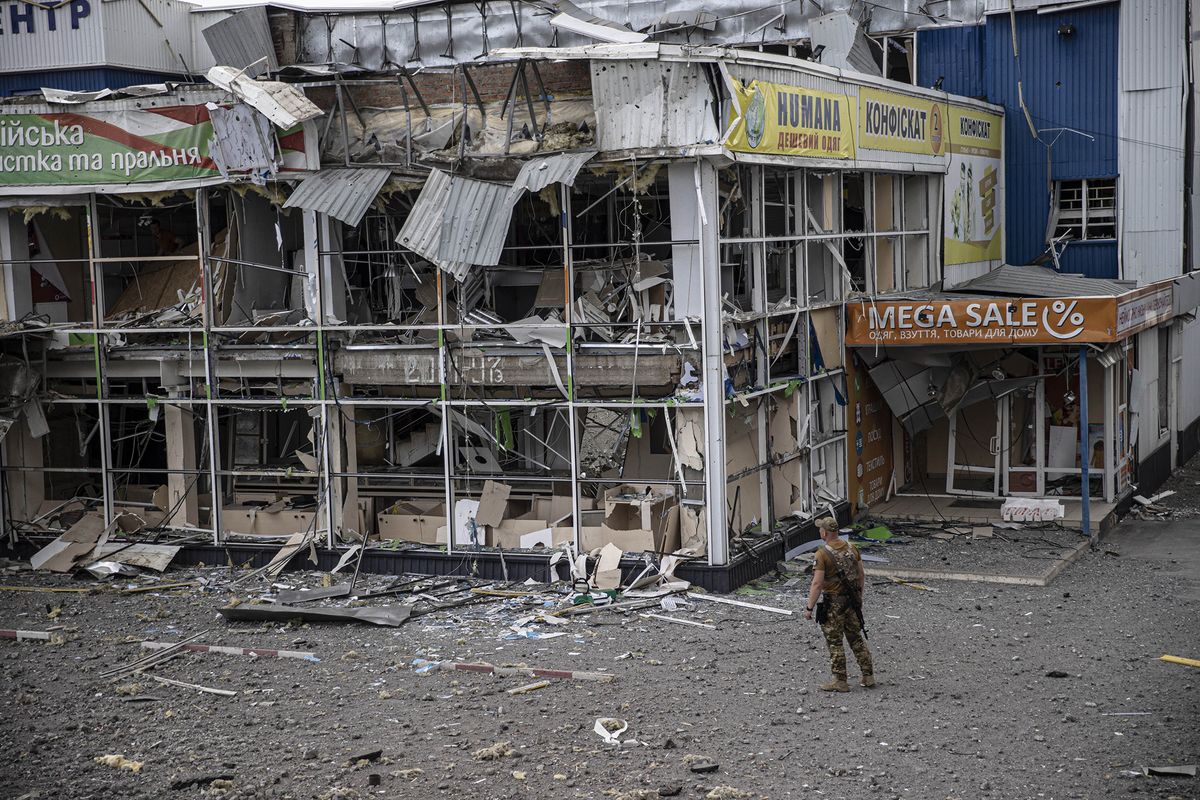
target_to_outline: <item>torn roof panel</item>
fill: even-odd
[[[278,67],[265,7],[251,7],[238,12],[201,30],[202,35],[217,63],[229,65],[236,68],[246,68],[253,64],[259,64],[253,69],[247,69],[249,77],[256,77],[266,71],[275,72]],[[265,55],[266,63],[258,63]]]
[[[452,176],[447,201],[447,225],[442,233],[439,250],[441,261],[459,264],[497,265],[509,230],[512,207],[508,204],[509,185]]]
[[[566,0],[554,0],[553,7],[558,13],[550,19],[550,25],[600,41],[616,43],[638,43],[649,39],[647,34],[637,32],[617,22],[593,15]]]
[[[382,168],[355,168],[351,169],[324,169],[303,180],[284,204],[284,208],[297,207],[326,214],[340,220],[350,226],[357,226],[391,174],[390,170]]]
[[[426,258],[461,281],[473,265],[497,265],[508,233],[512,210],[508,199],[512,186],[453,176],[439,170],[433,170],[396,239],[397,243]]]
[[[311,101],[295,86],[275,81],[259,81],[249,77],[240,70],[227,66],[215,66],[205,74],[209,81],[234,95],[262,113],[276,125],[283,129],[289,129],[302,122],[322,115],[323,111]]]
[[[579,171],[597,152],[594,151],[563,153],[548,157],[531,159],[523,164],[514,182],[510,196],[511,202],[515,202],[523,191],[537,192],[549,185],[556,183],[572,186]]]
[[[50,103],[63,104],[74,104],[90,102],[102,99],[112,95],[112,91],[108,88],[95,91],[70,91],[47,87],[42,87],[40,90],[45,100]]]

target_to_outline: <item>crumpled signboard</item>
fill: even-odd
[[[209,152],[213,131],[208,109],[203,104],[134,110],[119,110],[88,113],[0,114],[0,187],[115,185],[222,177]],[[305,130],[298,126],[286,132],[275,132],[284,168],[305,169]]]
[[[745,86],[734,77],[732,81],[733,93],[732,118],[724,146],[737,152],[843,159],[855,158],[854,132],[856,128],[855,108],[846,95],[829,93],[807,88],[754,81]]]

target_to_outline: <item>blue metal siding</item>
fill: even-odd
[[[1059,255],[1060,272],[1077,274],[1092,278],[1113,279],[1117,277],[1118,246],[1116,240],[1106,240],[1102,241],[1085,241],[1070,243]]]
[[[1043,255],[1050,207],[1050,181],[1117,176],[1117,152],[1119,3],[1041,15],[1029,10],[1015,15],[1020,59],[1014,57],[1009,14],[988,15],[985,25],[925,29],[917,32],[917,83],[930,88],[941,76],[945,92],[982,98],[1005,107],[1006,260],[1013,264],[1029,264]],[[1062,271],[1097,277],[1118,278],[1117,249],[1114,243],[1074,244],[1060,260]],[[1017,86],[1020,78],[1028,111],[1041,135],[1034,140],[1020,105]],[[1067,37],[1057,32],[1062,25],[1073,25],[1074,32]]]
[[[114,89],[141,84],[186,80],[176,75],[166,75],[158,73],[101,67],[63,70],[0,74],[0,96],[35,93],[43,87],[74,91],[96,91],[106,88]]]
[[[984,25],[941,27],[917,30],[917,85],[932,88],[939,78],[943,79],[942,90],[957,95],[980,98],[984,97],[985,91],[983,73],[984,39]]]
[[[1051,14],[1018,13],[1016,19],[1020,60],[1014,58],[1008,14],[989,15],[984,43],[984,74],[987,99],[1006,108],[1005,137],[1006,169],[1006,225],[1007,261],[1014,264],[1030,263],[1044,253],[1049,209],[1049,181],[1117,175],[1117,95],[1118,3]],[[1117,251],[1114,244],[1072,245],[1061,262],[1063,271],[1108,278],[1118,278]],[[1018,79],[1022,79],[1025,101],[1041,139],[1034,140],[1019,104]],[[1072,36],[1059,35],[1059,25],[1074,25]]]

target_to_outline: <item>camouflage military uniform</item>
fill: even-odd
[[[861,597],[861,586],[858,586],[858,553],[851,545],[837,549],[824,545],[821,549],[826,557],[820,560],[825,570],[827,588],[825,598],[829,605],[825,623],[821,626],[831,656],[831,670],[836,680],[846,681],[847,665],[843,639],[849,642],[864,679],[869,679],[873,674],[872,660],[861,625],[845,586],[844,581],[851,581],[858,587]],[[846,580],[838,579],[838,571]]]

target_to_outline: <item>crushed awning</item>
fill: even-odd
[[[390,170],[383,168],[356,168],[352,169],[325,169],[303,180],[296,188],[284,204],[284,208],[296,207],[325,214],[340,220],[350,226],[357,226],[391,174]]]
[[[274,124],[285,130],[295,127],[299,123],[322,115],[323,111],[305,96],[296,86],[276,81],[258,81],[244,74],[242,70],[226,66],[213,66],[206,75],[209,81],[227,91],[262,113]]]
[[[1004,264],[947,291],[951,293],[986,295],[992,294],[1031,297],[1062,297],[1117,296],[1136,288],[1136,282],[1094,278],[1066,273],[1061,273],[1045,267],[1033,265],[1010,265]]]

